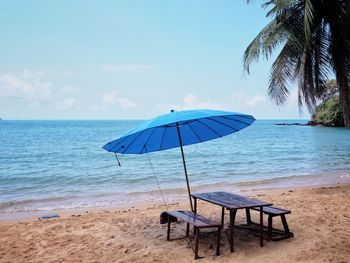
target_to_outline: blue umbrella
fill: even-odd
[[[204,109],[206,110],[196,110],[176,111],[172,110],[170,113],[162,115],[144,122],[133,129],[128,131],[116,140],[110,142],[102,147],[109,152],[124,154],[142,154],[152,152],[165,150],[177,147],[181,148],[182,158],[191,208],[193,212],[193,208],[183,147],[184,146],[203,142],[225,136],[243,129],[252,124],[255,120],[253,116],[240,113]]]

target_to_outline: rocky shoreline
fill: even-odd
[[[343,127],[345,126],[330,125],[326,125],[328,124],[312,121],[308,121],[308,123],[304,124],[306,123],[278,123],[274,125],[285,126],[308,126],[325,127]]]
[[[309,121],[307,124],[297,123],[278,123],[274,125],[285,126],[310,126]]]

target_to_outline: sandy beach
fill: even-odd
[[[0,262],[190,262],[194,261],[190,242],[185,239],[185,224],[180,222],[174,225],[172,229],[172,241],[166,242],[166,225],[159,225],[159,213],[165,211],[165,207],[150,203],[141,207],[132,207],[120,210],[114,209],[99,211],[90,211],[75,213],[66,213],[58,219],[40,220],[33,218],[22,221],[6,221],[0,223]],[[222,250],[221,256],[215,257],[215,233],[204,233],[200,241],[199,255],[203,257],[198,262],[349,262],[350,256],[350,184],[344,185],[301,189],[293,188],[274,190],[261,190],[244,193],[248,196],[272,202],[277,206],[291,209],[292,213],[287,216],[289,226],[294,233],[295,237],[290,239],[276,242],[265,242],[265,246],[261,248],[257,237],[238,230],[235,233],[235,252],[231,254],[225,232],[222,236],[221,242]],[[220,208],[200,201],[199,206],[199,212],[219,222],[220,214]],[[187,204],[184,200],[178,203],[170,204],[169,209],[182,209],[187,208]],[[239,211],[236,219],[237,223],[244,222],[245,218],[243,211]],[[278,217],[274,223],[276,227],[281,226]],[[253,218],[257,219],[257,214],[253,213]],[[229,215],[226,214],[226,223]]]

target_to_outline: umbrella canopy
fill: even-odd
[[[116,140],[110,142],[103,146],[104,149],[110,152],[125,154],[142,154],[150,152],[160,151],[178,147],[181,148],[182,157],[188,190],[191,208],[193,210],[185,160],[182,146],[194,144],[214,139],[225,136],[243,129],[252,124],[255,120],[253,116],[240,113],[205,109],[201,110],[171,111],[171,113],[165,114],[149,120],[142,123],[138,126],[128,131]]]
[[[178,136],[177,127],[180,129],[182,144],[184,146],[198,143],[214,139],[225,136],[243,129],[252,124],[255,120],[253,116],[239,113],[214,110],[187,110],[185,111],[174,111],[170,113],[162,115],[142,123],[136,127],[128,131],[117,139],[106,144],[102,148],[110,152],[125,154],[142,154],[148,152],[162,151],[180,146],[180,141]]]

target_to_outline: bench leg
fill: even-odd
[[[261,205],[260,210],[260,246],[263,247],[263,208]]]
[[[248,225],[252,223],[251,219],[250,210],[249,208],[244,209],[246,210],[246,220]]]
[[[199,229],[198,227],[194,227],[195,235],[195,254],[194,258],[197,259],[199,258],[198,253],[198,241]]]
[[[272,224],[273,218],[271,214],[269,214],[268,217],[268,240],[271,241],[272,237]]]
[[[233,230],[234,226],[235,218],[237,211],[237,209],[231,209],[230,212],[230,233],[229,238],[230,248],[230,252],[234,252],[234,247],[233,234]]]
[[[219,256],[220,254],[220,250],[221,234],[221,229],[223,228],[219,227],[218,226],[217,241],[216,255]]]
[[[282,215],[281,216],[281,220],[286,234],[290,235],[290,231],[288,225],[284,214]]]
[[[190,226],[188,222],[187,224],[186,229],[186,237],[190,236],[189,235],[189,230]]]
[[[169,216],[168,216],[167,231],[167,241],[171,240],[170,239],[170,231],[171,221]]]

